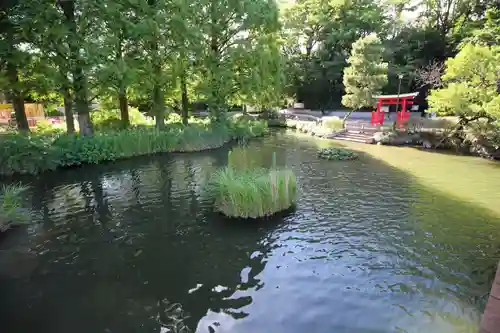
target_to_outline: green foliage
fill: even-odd
[[[360,39],[353,44],[351,54],[347,61],[351,65],[344,70],[344,76],[343,80],[346,93],[342,99],[342,104],[347,107],[357,110],[363,107],[374,106],[375,102],[374,95],[380,94],[382,89],[387,82],[387,63],[382,62],[383,48],[380,39],[374,35],[370,35]]]
[[[305,103],[307,108],[323,109],[328,108],[338,108],[344,91],[342,80],[342,73],[346,65],[346,59],[354,42],[361,37],[374,32],[383,35],[387,27],[386,9],[381,2],[365,0],[341,1],[333,0],[298,0],[283,10],[282,50],[286,81],[284,88],[288,97]]]
[[[358,155],[350,150],[346,149],[338,148],[327,148],[323,149],[318,150],[318,157],[322,158],[323,159],[334,160],[338,161],[353,160],[358,158]]]
[[[485,46],[468,44],[462,48],[455,58],[448,59],[446,63],[446,71],[442,78],[447,84],[444,88],[433,90],[428,98],[430,107],[429,112],[436,112],[440,115],[455,115],[461,117],[488,117],[492,119],[498,119],[500,116],[500,98],[497,91],[497,79],[500,72],[500,46]]]
[[[485,13],[485,22],[483,26],[477,29],[474,29],[470,37],[466,38],[464,41],[464,46],[468,43],[486,45],[492,46],[495,45],[500,45],[500,8],[491,7],[487,9]]]
[[[42,119],[41,120],[37,120],[34,132],[38,134],[53,134],[62,133],[65,131],[61,128],[54,127],[54,126],[50,120]]]
[[[228,128],[230,135],[233,139],[240,140],[245,139],[248,137],[258,137],[266,134],[268,129],[266,121],[262,120],[255,121],[255,120],[242,119],[237,121],[230,121],[228,124]]]
[[[13,185],[3,185],[0,190],[0,232],[7,230],[12,225],[26,224],[30,222],[30,213],[28,209],[23,209],[22,198],[22,193],[28,188],[20,184],[15,184]]]
[[[106,130],[116,130],[123,129],[123,125],[120,114],[120,110],[112,109],[107,109],[105,108],[91,113],[91,119],[95,130],[99,131]],[[130,124],[135,125],[143,125],[148,123],[144,115],[136,108],[129,108],[129,114]]]
[[[190,152],[220,147],[232,139],[238,139],[243,140],[265,134],[267,127],[263,121],[231,121],[225,125],[219,124],[211,125],[201,121],[192,123],[188,126],[169,126],[162,130],[158,130],[150,126],[140,126],[126,130],[97,132],[92,136],[64,135],[37,135],[3,134],[0,138],[0,144],[3,148],[0,153],[0,175],[23,174],[36,174],[46,170],[53,170],[59,167],[66,167],[84,164],[95,164],[122,158],[166,152]]]
[[[166,123],[169,124],[178,123],[182,123],[182,116],[177,113],[173,112],[172,113],[168,113],[170,114],[166,117]]]
[[[287,169],[279,169],[273,168],[269,170],[257,168],[241,162],[240,159],[247,161],[251,161],[250,157],[245,157],[245,153],[240,151],[236,158],[229,157],[230,163],[228,166],[215,172],[209,182],[208,191],[214,199],[215,210],[229,217],[236,218],[263,218],[288,209],[295,203],[297,187],[296,178],[293,172]]]
[[[323,117],[321,122],[322,126],[332,131],[339,130],[343,128],[343,120],[338,117]]]

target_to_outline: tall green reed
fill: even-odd
[[[0,189],[0,231],[2,232],[8,229],[12,225],[26,224],[30,222],[30,214],[29,210],[23,208],[22,201],[22,193],[28,188],[20,184],[16,184],[12,185],[3,185]]]
[[[289,208],[295,203],[297,188],[296,178],[293,172],[287,169],[277,169],[276,164],[276,153],[273,154],[272,168],[266,169],[258,167],[255,161],[251,159],[247,149],[238,148],[230,152],[228,158],[228,166],[216,171],[211,178],[209,184],[209,191],[214,199],[215,210],[220,212],[229,217],[252,218],[259,218],[269,216]]]

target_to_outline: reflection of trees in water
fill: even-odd
[[[41,178],[35,186],[33,194],[33,206],[38,212],[45,230],[28,236],[38,254],[39,266],[28,281],[17,284],[16,295],[21,295],[17,310],[26,320],[13,322],[12,330],[35,331],[35,326],[29,326],[30,318],[43,318],[47,327],[41,326],[39,332],[67,332],[71,326],[74,331],[101,331],[106,328],[113,332],[137,328],[153,330],[169,324],[169,302],[178,302],[189,317],[186,322],[194,328],[199,319],[207,313],[207,309],[226,312],[236,318],[246,314],[239,310],[251,302],[250,296],[236,293],[261,286],[256,277],[265,267],[264,257],[269,248],[259,242],[273,225],[260,226],[236,224],[221,219],[201,197],[202,189],[212,170],[227,163],[227,151],[221,150],[208,154],[194,154],[148,159],[142,164],[134,160],[107,165],[66,171]],[[56,313],[66,313],[63,319]],[[201,284],[196,291],[188,291]]]

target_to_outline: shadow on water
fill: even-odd
[[[229,221],[214,213],[203,195],[203,185],[214,169],[227,163],[227,148],[204,153],[152,157],[44,174],[40,177],[21,179],[33,185],[29,194],[36,224],[30,227],[16,229],[4,236],[0,243],[0,319],[6,332],[164,332],[171,319],[171,303],[179,303],[189,317],[183,321],[193,330],[227,332],[476,332],[480,313],[483,309],[500,254],[497,241],[500,230],[498,217],[463,201],[424,187],[412,176],[362,153],[359,162],[336,163],[316,159],[316,143],[276,132],[262,141],[253,141],[248,145],[265,165],[270,163],[273,151],[277,153],[278,164],[288,166],[296,172],[300,185],[300,197],[295,211],[263,222]]]

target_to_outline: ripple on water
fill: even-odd
[[[1,278],[6,292],[0,310],[5,309],[7,332],[142,332],[165,331],[171,318],[183,316],[175,302],[191,317],[182,321],[198,332],[245,332],[471,332],[476,330],[498,252],[494,236],[500,229],[490,217],[466,204],[419,187],[409,176],[363,154],[358,161],[338,163],[316,159],[315,141],[304,141],[292,136],[276,134],[261,141],[250,142],[249,149],[262,156],[265,163],[270,163],[272,152],[277,152],[278,164],[285,164],[294,170],[299,180],[300,195],[296,211],[286,216],[261,223],[239,223],[228,221],[213,213],[210,203],[203,195],[203,185],[216,167],[226,163],[227,151],[142,158],[105,165],[58,172],[33,180],[32,201],[38,225],[15,231],[5,243],[6,250],[30,249],[36,256],[36,266],[19,274]]]

